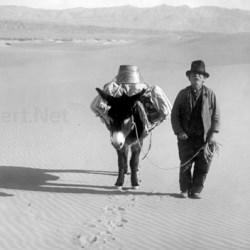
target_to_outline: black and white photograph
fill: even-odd
[[[247,158],[250,151],[250,140],[248,128],[250,121],[250,1],[245,0],[0,0],[0,250],[215,250],[250,250],[250,184],[250,164]]]

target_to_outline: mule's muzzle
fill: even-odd
[[[113,143],[112,141],[112,146],[117,150],[119,150],[123,148],[124,144],[122,143]]]
[[[111,136],[111,143],[116,150],[118,150],[122,149],[123,145],[124,147],[125,141],[125,137],[123,133],[119,132],[114,132]]]

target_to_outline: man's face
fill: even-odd
[[[189,75],[189,79],[191,83],[191,85],[195,90],[199,90],[202,86],[205,81],[206,77],[202,74],[198,72],[191,72]]]

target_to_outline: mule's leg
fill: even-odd
[[[139,158],[141,150],[141,146],[137,143],[131,147],[131,157],[130,161],[131,175],[131,183],[132,187],[138,187],[139,185],[138,174]],[[142,146],[142,143],[141,144]]]
[[[119,171],[117,180],[115,184],[115,186],[122,187],[124,183],[124,176],[127,172],[128,167],[127,165],[128,149],[129,148],[123,147],[123,149],[119,150],[117,150],[118,158],[118,165]]]

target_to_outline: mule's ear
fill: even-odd
[[[107,101],[110,106],[115,98],[114,97],[109,95],[99,88],[96,88],[96,90],[103,99]]]
[[[135,103],[135,102],[139,100],[140,100],[140,99],[146,91],[146,89],[143,89],[141,92],[130,97],[130,100],[133,107]]]
[[[99,88],[96,88],[96,90],[100,96],[104,99],[105,99],[106,93]]]

